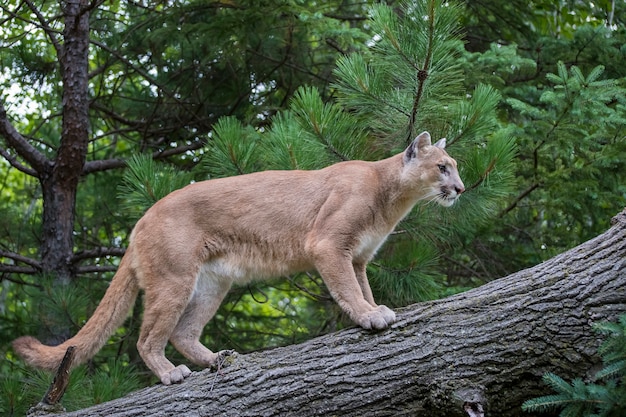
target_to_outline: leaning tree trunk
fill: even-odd
[[[136,392],[126,397],[69,415],[109,416],[290,416],[466,416],[480,407],[490,416],[519,416],[522,401],[549,391],[541,382],[543,372],[552,371],[566,378],[583,375],[599,361],[594,355],[600,339],[590,328],[593,323],[615,319],[626,310],[626,214],[625,210],[614,219],[614,226],[604,234],[548,261],[470,291],[445,299],[412,306],[399,311],[399,321],[387,330],[374,333],[354,328],[323,336],[301,344],[238,356],[232,365],[216,373],[205,371],[194,374],[182,384],[168,387],[159,385]]]

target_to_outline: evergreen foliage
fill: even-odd
[[[67,389],[63,397],[63,406],[68,411],[78,410],[95,404],[99,404],[125,395],[142,387],[135,368],[118,360],[110,360],[90,375],[86,366],[81,366],[73,370]],[[0,387],[3,394],[0,398],[0,412],[6,416],[22,416],[26,414],[30,406],[40,402],[53,380],[53,375],[48,372],[33,370],[19,370],[17,374],[4,378]]]
[[[455,104],[465,99],[459,60],[461,46],[458,21],[461,10],[456,3],[445,4],[441,1],[403,2],[403,12],[398,14],[389,6],[378,4],[372,7],[370,14],[373,37],[369,42],[370,54],[353,54],[338,60],[335,85],[339,95],[339,102],[359,115],[361,119],[374,133],[406,145],[423,130],[428,130],[435,136],[447,136],[451,139],[469,132],[453,130]]]
[[[212,141],[195,173],[199,177],[218,177],[241,174],[260,169],[317,169],[342,160],[381,158],[398,152],[422,130],[430,130],[435,137],[447,135],[450,152],[459,159],[462,176],[469,187],[467,197],[449,213],[428,204],[410,215],[384,249],[384,253],[370,271],[373,286],[381,302],[396,306],[438,297],[444,285],[444,274],[438,266],[439,254],[454,242],[470,241],[474,233],[497,212],[501,199],[511,191],[514,142],[507,130],[497,129],[496,108],[501,96],[490,86],[479,84],[467,98],[461,80],[459,66],[453,62],[459,57],[458,27],[455,23],[460,12],[458,7],[436,1],[415,4],[406,2],[401,16],[385,5],[373,6],[371,19],[374,36],[368,54],[355,53],[339,59],[335,82],[337,102],[324,102],[316,87],[302,87],[295,94],[288,108],[274,118],[268,131],[258,131],[230,117],[219,119],[212,134]],[[143,179],[141,189],[153,189],[157,186],[147,186],[149,179]]]
[[[603,361],[603,368],[594,375],[593,382],[586,382],[578,378],[569,383],[557,375],[547,372],[542,379],[556,394],[544,396],[526,401],[523,405],[523,410],[531,412],[535,411],[544,412],[554,410],[561,410],[559,416],[564,417],[619,417],[626,414],[626,315],[622,315],[618,323],[599,323],[594,326],[595,330],[609,337],[597,350]]]
[[[515,195],[510,197],[493,224],[481,232],[468,250],[483,260],[477,268],[472,267],[473,275],[487,278],[504,275],[547,259],[571,247],[571,242],[584,242],[609,226],[609,219],[626,205],[626,193],[623,161],[626,154],[625,118],[626,72],[614,64],[625,58],[623,25],[613,31],[589,17],[576,22],[576,28],[563,24],[563,36],[537,36],[532,41],[519,39],[519,43],[494,42],[483,52],[466,54],[471,70],[465,72],[466,85],[474,86],[483,81],[499,90],[505,99],[499,105],[498,115],[501,120],[507,120],[518,145],[518,155],[514,163],[517,180]],[[449,275],[464,276],[462,267]]]
[[[455,23],[460,11],[458,7],[431,1],[417,4],[406,3],[401,17],[388,6],[376,5],[371,12],[373,39],[368,53],[347,55],[339,60],[335,80],[337,102],[324,103],[315,87],[300,88],[295,94],[288,109],[273,119],[270,130],[248,146],[241,143],[248,138],[241,126],[232,121],[218,123],[216,134],[217,157],[209,155],[210,166],[216,165],[237,167],[250,165],[251,146],[260,160],[256,167],[316,169],[338,161],[353,159],[378,159],[399,151],[422,130],[430,130],[435,137],[448,135],[451,153],[460,160],[461,172],[475,198],[469,197],[449,214],[429,205],[415,211],[386,246],[375,267],[370,268],[372,283],[380,300],[394,306],[437,297],[443,284],[443,274],[437,266],[439,253],[453,241],[469,240],[480,224],[487,221],[497,210],[497,201],[510,192],[512,184],[511,161],[514,155],[514,143],[506,130],[498,130],[495,110],[501,96],[489,86],[478,85],[468,99],[462,85],[458,65],[452,63],[459,51],[458,28]],[[484,181],[493,175],[498,181]],[[410,36],[411,31],[418,31],[418,36]]]
[[[599,208],[613,206],[616,189],[620,194],[623,203],[626,190],[619,182],[623,180],[621,173],[626,172],[626,166],[620,157],[626,150],[623,131],[626,124],[626,89],[613,79],[600,79],[605,67],[600,66],[590,69],[588,75],[584,75],[580,67],[572,66],[568,69],[564,63],[558,62],[556,73],[547,74],[547,80],[553,87],[545,90],[539,97],[540,108],[511,97],[506,103],[524,120],[520,134],[521,146],[532,149],[535,156],[530,163],[522,166],[524,177],[541,185],[541,189],[535,194],[539,204],[527,210],[535,210],[539,207],[554,216],[558,213],[568,213],[569,219],[554,219],[544,216],[544,221],[550,222],[552,227],[544,232],[540,231],[547,247],[562,248],[562,243],[553,239],[572,239],[565,229],[554,235],[554,228],[567,228],[584,240],[590,238],[586,231],[589,224],[601,224],[607,228],[610,216],[605,216]],[[575,181],[576,186],[570,193],[571,200],[557,199],[550,197],[558,194],[558,190],[565,181]],[[597,190],[591,197],[587,194],[590,186]]]
[[[142,216],[147,209],[159,200],[175,190],[189,184],[192,180],[192,176],[188,173],[177,171],[171,166],[157,166],[157,164],[151,157],[143,155],[135,155],[127,161],[128,168],[125,172],[118,192],[123,196],[122,203],[123,208],[136,219]]]
[[[212,137],[212,141],[203,158],[203,168],[209,178],[216,177],[224,177],[249,173],[258,170],[255,166],[255,154],[258,148],[257,133],[250,125],[245,127],[235,118],[230,116],[219,119],[215,126]]]
[[[49,319],[56,317],[74,333],[91,314],[105,291],[135,220],[160,197],[191,182],[267,169],[315,169],[348,159],[378,160],[400,151],[420,132],[427,129],[436,138],[447,136],[450,154],[457,159],[467,190],[457,206],[445,210],[428,203],[417,207],[390,238],[368,270],[376,299],[393,306],[444,296],[540,262],[607,229],[609,219],[626,205],[626,87],[624,2],[571,3],[503,1],[454,3],[431,0],[394,2],[392,7],[372,2],[285,0],[266,2],[243,0],[211,3],[200,1],[161,3],[153,7],[131,2],[105,2],[91,10],[90,105],[91,139],[88,160],[104,166],[84,173],[79,187],[74,241],[76,254],[106,249],[105,254],[81,260],[71,287],[53,288],[49,277],[37,275],[42,219],[41,185],[28,172],[28,163],[0,138],[0,342],[5,360],[0,365],[0,411],[15,416],[45,393],[46,382],[22,391],[23,382],[39,378],[31,369],[24,370],[8,346],[12,339],[54,325]],[[45,18],[53,30],[61,27],[59,3],[1,5],[0,46],[0,97],[12,122],[44,156],[53,156],[60,144],[61,105],[60,72],[55,49],[41,25],[30,23]],[[279,282],[235,289],[206,329],[203,342],[213,349],[233,348],[243,351],[296,342],[346,325],[317,274],[300,274]],[[130,380],[142,366],[135,348],[141,304],[93,361],[74,376],[84,387],[109,374],[111,381],[98,380],[98,386],[117,386],[116,380]],[[607,379],[624,373],[619,364],[607,366]],[[118,393],[88,394],[89,402],[122,394]],[[40,11],[37,19],[28,5]],[[141,376],[140,385],[153,382]]]
[[[372,284],[381,300],[392,305],[400,305],[438,296],[443,285],[443,273],[437,265],[440,254],[452,245],[472,239],[472,234],[495,214],[502,198],[511,192],[513,179],[512,160],[515,154],[514,142],[507,131],[499,128],[495,110],[501,97],[492,87],[480,84],[469,94],[462,84],[458,19],[460,10],[457,5],[434,1],[404,3],[404,13],[397,14],[389,6],[375,5],[371,13],[373,37],[369,53],[346,56],[338,61],[335,84],[339,103],[358,116],[360,125],[366,127],[372,136],[380,138],[377,145],[399,150],[422,130],[428,130],[436,137],[447,137],[450,152],[459,162],[461,175],[469,191],[457,207],[446,212],[428,205],[415,209],[384,248],[376,267],[369,268]]]

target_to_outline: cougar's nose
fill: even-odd
[[[456,187],[455,185],[455,190],[459,195],[463,193],[465,190],[464,186],[462,185],[457,185]]]

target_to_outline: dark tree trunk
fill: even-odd
[[[444,416],[449,417],[470,415],[465,409],[483,407],[487,416],[522,416],[520,406],[525,399],[549,392],[540,380],[543,372],[550,371],[565,377],[583,376],[599,361],[594,354],[601,340],[590,328],[593,323],[615,319],[626,311],[626,214],[626,210],[614,219],[614,226],[604,234],[548,261],[465,293],[442,300],[415,305],[399,311],[399,321],[386,331],[374,333],[354,328],[320,337],[305,343],[236,357],[233,364],[217,373],[197,372],[182,384],[169,387],[158,385],[69,416],[164,416],[183,415],[206,416]]]
[[[63,83],[63,93],[62,104],[63,114],[61,140],[55,160],[46,166],[45,172],[39,173],[43,197],[43,223],[41,253],[42,273],[53,275],[60,284],[68,284],[73,274],[71,263],[73,252],[73,229],[75,217],[75,204],[78,184],[86,158],[89,136],[88,66],[89,36],[89,0],[71,0],[63,2],[65,26],[63,33],[63,43],[58,51]]]

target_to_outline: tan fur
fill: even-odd
[[[333,297],[354,322],[366,329],[383,329],[395,321],[395,314],[388,307],[375,304],[366,276],[366,265],[398,223],[419,200],[434,201],[449,207],[464,190],[455,162],[444,150],[445,139],[432,146],[429,133],[424,132],[402,153],[378,162],[351,161],[339,163],[317,171],[269,171],[196,183],[174,192],[158,202],[140,219],[132,233],[129,247],[109,288],[93,316],[76,336],[56,347],[45,346],[32,337],[22,337],[13,342],[14,349],[28,363],[39,368],[56,369],[69,345],[77,346],[74,366],[93,357],[124,319],[140,289],[145,291],[144,316],[137,348],[148,367],[166,384],[181,382],[191,372],[184,364],[176,367],[163,355],[167,340],[195,365],[208,366],[213,365],[219,356],[198,342],[203,328],[214,314],[232,284],[314,270],[319,272]]]

